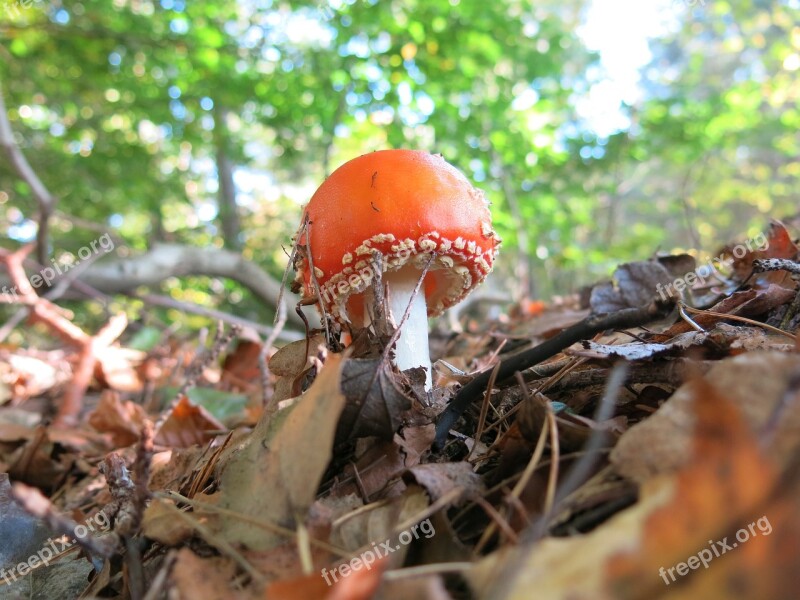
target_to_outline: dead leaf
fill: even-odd
[[[98,432],[111,434],[113,442],[116,447],[123,447],[131,445],[138,440],[147,414],[140,405],[130,401],[121,401],[119,394],[113,391],[107,390],[101,394],[100,399],[95,409],[89,416],[89,424]]]
[[[237,590],[233,584],[236,567],[231,559],[223,557],[200,558],[187,548],[182,548],[175,553],[176,558],[171,573],[170,578],[174,586],[174,592],[180,598],[196,600],[242,600],[253,597],[248,593]]]
[[[365,512],[356,513],[350,518],[339,518],[340,523],[331,534],[331,543],[350,551],[354,552],[387,542],[394,550],[388,555],[390,567],[395,568],[403,564],[409,546],[399,543],[398,536],[401,532],[395,530],[398,525],[419,514],[429,506],[429,497],[420,486],[411,485],[399,496],[392,498],[389,503]]]
[[[235,389],[249,389],[255,383],[259,382],[261,378],[261,372],[259,364],[259,358],[262,348],[262,344],[256,341],[239,339],[235,349],[226,356],[222,365],[221,381],[225,383],[228,388]]]
[[[381,577],[387,565],[388,560],[380,559],[371,564],[369,568],[360,568],[348,572],[347,577],[337,576],[337,581],[333,580],[334,575],[327,571],[329,584],[321,573],[313,573],[309,575],[293,579],[274,582],[267,587],[264,596],[265,600],[369,600],[374,597],[381,583]]]
[[[138,369],[146,357],[145,352],[114,346],[107,346],[99,353],[95,367],[95,377],[100,384],[117,391],[138,392],[142,389],[143,383],[139,375]]]
[[[590,305],[594,313],[610,313],[629,308],[638,308],[648,305],[658,296],[658,290],[673,282],[677,278],[694,271],[695,261],[693,257],[685,255],[662,257],[649,260],[628,263],[618,266],[613,275],[613,281],[599,284],[592,289]]]
[[[782,222],[772,218],[769,229],[762,245],[752,244],[745,254],[739,257],[733,252],[735,245],[729,245],[723,249],[723,253],[733,264],[734,275],[738,281],[744,281],[752,272],[752,266],[753,260],[774,258],[793,259],[798,256],[798,249],[786,227]],[[796,286],[789,273],[782,271],[774,271],[758,274],[756,281],[764,285],[774,284],[794,290]]]
[[[323,474],[331,458],[334,432],[345,401],[339,389],[343,359],[341,355],[331,354],[310,389],[299,398],[291,407],[272,416],[265,413],[252,433],[221,460],[218,469],[221,494],[220,504],[223,508],[292,528],[297,517],[303,519],[314,500]],[[245,545],[256,550],[265,550],[283,541],[280,536],[255,528],[241,520],[222,515],[218,535],[227,540]]]
[[[460,462],[456,463],[433,463],[418,465],[409,469],[407,477],[415,481],[425,489],[434,501],[456,490],[460,499],[465,499],[479,495],[483,492],[483,485],[479,476],[475,473],[471,464],[467,462]]]
[[[751,352],[720,361],[703,378],[720,389],[724,389],[730,402],[741,411],[754,430],[763,428],[777,408],[785,402],[785,410],[782,414],[771,449],[771,454],[780,466],[791,459],[800,441],[795,433],[800,429],[800,401],[784,402],[788,381],[800,368],[800,356],[776,352]],[[691,456],[691,439],[694,420],[693,404],[697,395],[692,383],[687,383],[680,387],[656,413],[644,421],[631,427],[619,440],[609,457],[619,473],[640,483],[658,474],[674,472],[688,463]]]
[[[681,470],[650,479],[642,488],[640,502],[621,512],[588,535],[563,539],[546,539],[531,548],[504,548],[479,562],[467,576],[479,596],[511,599],[529,599],[532,588],[544,598],[578,600],[615,600],[667,598],[718,600],[735,597],[750,600],[794,597],[800,560],[792,549],[800,528],[797,516],[797,491],[786,489],[776,497],[777,474],[772,464],[761,454],[754,435],[737,408],[703,380],[696,380],[687,386],[696,400],[691,459]],[[678,565],[705,550],[713,562],[708,568],[693,570],[683,565],[691,575],[677,582],[669,580]],[[711,548],[721,539],[739,545],[722,561],[712,554]],[[744,530],[746,537],[733,538]]]
[[[342,416],[337,434],[337,443],[360,437],[376,436],[385,439],[391,439],[402,423],[401,415],[411,407],[411,401],[400,388],[391,369],[381,359],[350,359],[345,362],[342,378],[342,392],[348,400]]]
[[[316,335],[307,340],[299,340],[288,344],[279,349],[271,358],[269,362],[269,370],[276,375],[283,377],[296,377],[308,368],[308,357],[307,350],[313,354],[316,354],[316,349],[320,344],[324,344],[324,337],[321,335]]]
[[[175,406],[166,420],[156,434],[154,443],[169,447],[189,447],[195,444],[203,444],[214,437],[227,428],[202,406],[194,405],[184,394]]]
[[[142,533],[148,538],[159,542],[167,546],[175,546],[194,535],[194,531],[190,523],[180,518],[176,518],[175,511],[175,502],[157,497],[148,506],[145,510],[142,522]],[[193,514],[193,518],[197,518],[197,514]]]

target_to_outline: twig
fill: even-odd
[[[91,382],[95,365],[103,350],[112,344],[127,326],[127,318],[123,312],[115,316],[94,336],[89,335],[63,315],[60,308],[45,298],[39,297],[28,279],[23,266],[25,258],[32,248],[29,244],[14,252],[0,248],[0,261],[4,264],[19,297],[18,301],[29,306],[31,317],[45,324],[65,341],[79,347],[79,359],[71,384],[63,396],[59,410],[53,424],[54,428],[72,425],[79,415],[85,393]]]
[[[262,380],[262,403],[265,408],[274,411],[277,407],[276,403],[271,403],[270,400],[273,396],[268,361],[268,355],[270,350],[274,345],[280,335],[286,323],[287,317],[287,311],[285,302],[281,297],[277,302],[276,320],[274,324],[274,328],[265,341],[259,353],[258,362]]]
[[[514,500],[518,500],[524,490],[527,486],[530,479],[538,466],[544,451],[549,429],[549,421],[547,418],[543,423],[535,448],[526,466],[519,479],[510,493],[509,497]],[[491,538],[496,528],[496,524],[493,522],[488,526],[475,548],[474,554],[478,555],[484,546]],[[526,384],[522,378],[521,374],[517,371],[516,376],[524,397],[524,402],[533,402]],[[510,503],[510,499],[506,498],[506,501]]]
[[[475,442],[464,460],[468,460],[477,446],[482,436],[488,411],[488,408],[491,401],[491,394],[494,388],[498,371],[500,367],[500,363],[498,362],[492,371],[486,390],[482,404],[475,436],[474,437]]]
[[[133,468],[133,472],[135,480],[134,502],[137,514],[141,520],[141,518],[151,495],[148,488],[148,484],[150,479],[152,458],[154,453],[154,434],[152,422],[147,418],[142,426],[141,435],[136,447],[136,458]]]
[[[705,333],[704,329],[686,314],[685,310],[686,306],[682,303],[679,303],[679,313],[681,317],[690,327],[696,331]]]
[[[590,338],[596,334],[609,329],[636,327],[666,317],[674,304],[654,301],[648,307],[625,309],[614,313],[593,315],[566,329],[552,338],[539,345],[501,361],[497,379],[501,381],[552,356],[580,340]],[[435,447],[439,448],[443,447],[449,432],[459,418],[482,392],[491,376],[491,371],[485,371],[461,388],[437,422]]]
[[[74,284],[76,288],[83,288],[84,293],[91,296],[100,296],[107,300],[108,296],[97,291],[82,282],[76,281],[80,274],[88,268],[99,256],[95,254],[88,259],[79,263],[68,272],[59,277],[57,284],[51,288],[41,297],[52,302],[63,296],[66,291]],[[21,322],[25,319],[29,312],[27,308],[22,308],[12,315],[0,329],[0,342],[1,344]],[[40,269],[45,268],[36,261],[30,261]]]
[[[83,403],[83,399],[91,382],[99,356],[123,333],[127,326],[127,317],[123,312],[115,316],[94,336],[89,337],[83,345],[79,354],[79,360],[73,376],[72,384],[66,391],[61,400],[61,405],[54,421],[54,427],[68,427],[75,423],[80,413]]]
[[[560,460],[560,447],[558,433],[557,423],[554,411],[550,402],[537,397],[544,405],[546,410],[546,422],[548,423],[550,435],[550,446],[551,454],[550,469],[547,488],[545,498],[544,513],[550,515],[555,505],[556,493]]]
[[[448,573],[464,573],[474,569],[474,563],[470,562],[444,562],[442,563],[434,563],[386,571],[383,575],[383,579],[389,581],[394,581],[404,579]]]
[[[753,272],[756,273],[771,271],[783,270],[795,274],[800,275],[800,263],[786,259],[773,258],[771,259],[757,259],[752,262]]]
[[[143,600],[157,600],[162,597],[168,578],[177,559],[177,551],[171,551],[165,558],[162,563],[158,572],[149,585],[149,589]]]
[[[697,314],[702,314],[720,317],[726,319],[747,323],[759,327],[763,328],[786,337],[787,337],[793,341],[796,341],[795,334],[785,331],[764,323],[736,315],[716,312],[708,310],[696,309],[683,305],[682,305],[685,310]]]
[[[545,513],[542,523],[545,524],[565,498],[582,484],[596,464],[599,452],[603,444],[607,432],[600,430],[594,430],[585,448],[583,455],[566,475],[564,480],[556,493],[554,503],[551,510]],[[628,366],[627,362],[621,362],[615,366],[609,377],[606,390],[593,416],[594,422],[601,423],[610,419],[616,406],[616,400],[620,390],[623,386],[627,376]],[[533,535],[540,533],[535,527],[530,530]]]
[[[516,533],[509,524],[506,519],[494,506],[481,496],[477,496],[472,500],[483,509],[492,521],[492,525],[499,527],[506,536],[511,544],[516,544],[518,541],[518,537]]]

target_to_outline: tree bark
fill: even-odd
[[[229,141],[225,129],[228,110],[216,104],[215,115],[214,134],[218,180],[218,202],[219,214],[225,247],[230,249],[241,250],[241,226],[236,199],[236,191],[233,173],[233,164],[229,157],[228,146]]]

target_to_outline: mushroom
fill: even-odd
[[[369,326],[374,318],[375,292],[375,271],[380,268],[390,316],[395,326],[401,325],[395,352],[395,364],[401,371],[414,367],[426,368],[426,391],[432,388],[427,316],[436,316],[468,295],[491,271],[500,240],[492,228],[488,204],[481,191],[473,187],[464,175],[438,155],[416,150],[383,150],[360,156],[342,165],[330,175],[314,194],[304,210],[303,221],[296,237],[298,253],[294,291],[302,290],[304,300],[317,303],[321,313],[339,330]],[[414,294],[423,270],[425,275],[422,287]]]

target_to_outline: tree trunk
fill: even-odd
[[[234,250],[241,250],[241,224],[236,201],[236,192],[233,174],[233,164],[229,156],[228,147],[229,141],[226,129],[226,125],[228,110],[216,104],[214,134],[216,153],[216,159],[218,179],[218,204],[224,247]]]

